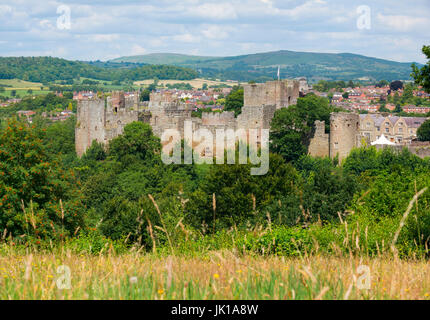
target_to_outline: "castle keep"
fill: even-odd
[[[233,112],[211,113],[202,112],[202,118],[191,117],[192,110],[172,92],[151,92],[149,107],[140,102],[137,94],[127,97],[121,92],[115,92],[105,100],[97,98],[78,102],[77,121],[75,136],[77,155],[82,156],[95,140],[106,145],[110,140],[123,133],[124,127],[129,123],[136,121],[142,121],[150,124],[155,135],[160,137],[165,130],[174,129],[182,133],[184,132],[184,122],[191,121],[194,130],[207,129],[215,135],[216,129],[270,129],[270,124],[276,110],[296,103],[299,96],[299,82],[295,80],[284,80],[282,81],[272,81],[262,84],[250,84],[244,85],[244,104],[241,114],[236,118]]]

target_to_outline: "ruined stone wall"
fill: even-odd
[[[134,99],[125,99],[123,94],[120,93],[107,98],[105,128],[105,143],[122,134],[126,125],[132,122],[138,121],[138,111],[134,110],[135,106]]]
[[[317,121],[319,120],[315,121],[315,132],[313,138],[311,139],[308,151],[308,154],[314,157],[325,157],[329,156],[330,145],[329,134],[325,133],[325,121]]]
[[[273,106],[268,105],[264,106],[260,106],[256,107],[244,106],[242,109],[242,113],[238,115],[236,122],[236,127],[242,129],[270,129],[270,124],[276,110],[276,106],[272,105]]]
[[[349,153],[353,148],[358,146],[360,142],[360,122],[359,115],[352,113],[340,112],[338,113],[332,113],[330,120],[330,148],[329,152],[331,158],[335,158],[338,154],[339,158],[339,161],[341,161],[347,157]]]
[[[133,121],[142,121],[150,124],[155,135],[160,137],[166,129],[177,129],[183,137],[185,121],[192,121],[194,131],[203,127],[215,134],[216,129],[270,129],[270,125],[276,110],[296,103],[299,96],[299,81],[283,80],[285,81],[272,81],[265,84],[244,85],[244,106],[240,115],[236,119],[233,112],[213,113],[203,113],[202,119],[191,117],[192,110],[175,95],[171,92],[154,92],[150,94],[150,100],[149,104],[140,103],[138,94],[125,97],[123,92],[113,92],[105,104],[104,100],[79,101],[78,106],[78,125],[76,129],[76,149],[79,156],[83,154],[94,140],[105,143],[122,134],[125,126]]]
[[[203,112],[202,115],[202,125],[222,125],[227,126],[234,127],[236,122],[235,115],[233,111],[226,111],[222,112]]]
[[[413,141],[408,147],[409,151],[414,154],[422,158],[430,157],[430,142],[423,142]]]
[[[149,104],[149,110],[151,114],[150,124],[155,135],[160,137],[166,129],[176,129],[183,135],[185,119],[191,119],[192,110],[187,106],[169,93],[164,95],[158,94],[151,94],[151,100]]]
[[[122,92],[114,92],[111,97],[107,97],[106,103],[104,99],[86,100],[82,100],[78,102],[77,115],[77,125],[75,131],[75,143],[78,156],[82,156],[91,145],[93,140],[106,144],[115,137],[122,134],[125,126],[130,123],[139,120],[139,113],[134,109],[139,100],[134,97],[127,100]]]
[[[75,145],[78,156],[82,156],[91,145],[93,140],[104,143],[105,139],[105,132],[104,128],[105,122],[105,101],[101,98],[96,100],[82,100],[78,102],[77,115],[77,122],[75,130]]]

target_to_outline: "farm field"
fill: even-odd
[[[4,89],[6,91],[0,92],[0,96],[1,95],[11,98],[12,96],[12,91],[15,90],[17,95],[21,97],[29,94],[28,90],[32,90],[32,95],[46,94],[50,92],[47,87],[43,87],[43,83],[31,82],[18,79],[0,79],[0,84]]]
[[[153,299],[160,300],[229,299],[238,300],[260,299],[267,300],[350,299],[354,300],[371,299],[407,299],[430,300],[430,266],[428,262],[399,260],[388,257],[373,258],[312,256],[300,259],[269,256],[238,256],[229,251],[210,252],[201,257],[169,256],[131,252],[119,255],[106,253],[98,255],[74,254],[67,252],[54,254],[48,253],[18,254],[12,249],[3,247],[0,259],[0,299],[131,299],[144,300]],[[371,276],[370,289],[358,289],[356,284],[361,280],[358,268],[361,264],[369,267]],[[70,268],[70,286],[68,290],[61,271],[56,269],[61,265]],[[66,289],[59,290],[56,284],[60,281],[61,286],[65,285]]]

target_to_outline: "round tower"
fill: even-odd
[[[351,150],[357,146],[357,140],[359,136],[359,125],[360,127],[359,115],[354,113],[339,112],[337,113],[332,113],[330,120],[330,157],[334,158],[339,155],[339,162],[346,158],[349,154]]]

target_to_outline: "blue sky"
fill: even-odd
[[[420,50],[423,44],[430,45],[430,0],[389,1],[287,0],[207,0],[157,0],[96,0],[46,1],[24,0],[0,0],[0,56],[52,56],[83,60],[105,60],[123,56],[162,52],[217,56],[235,55],[280,50],[341,53],[348,52],[405,62],[426,62]],[[361,6],[368,6],[370,10],[370,29],[357,28],[357,21],[361,15],[356,9]],[[57,19],[62,15],[56,11],[60,5],[66,5],[70,10],[70,29],[58,27]]]

